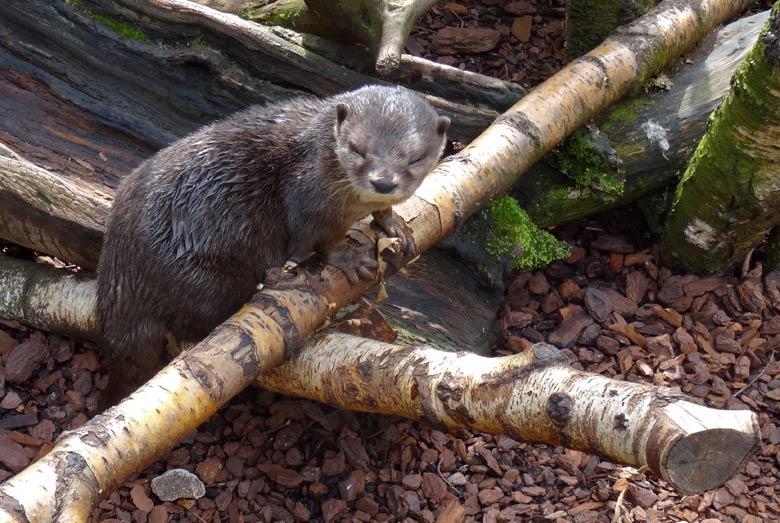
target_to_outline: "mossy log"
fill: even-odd
[[[48,172],[0,147],[0,202],[5,212],[0,215],[0,237],[90,268],[96,265],[101,240],[92,220],[102,220],[118,179],[159,147],[232,109],[261,100],[247,95],[246,83],[217,67],[218,60],[196,60],[197,50],[167,52],[171,59],[140,53],[113,31],[69,11],[75,30],[60,41],[34,33],[35,40],[10,42],[11,48],[0,47],[0,62],[10,66],[0,72],[0,140],[47,168]],[[677,180],[705,129],[707,116],[718,105],[728,89],[730,76],[758,34],[767,12],[735,22],[708,38],[693,56],[693,65],[679,60],[670,73],[672,84],[670,90],[655,90],[646,96],[624,102],[598,121],[623,167],[607,174],[626,178],[622,192],[618,195],[576,183],[545,161],[535,165],[518,183],[512,192],[539,226],[546,226],[591,215],[638,199]],[[108,58],[88,66],[72,58],[90,42],[107,48]],[[201,87],[200,94],[180,94],[185,103],[173,108],[170,96],[157,92],[155,85],[178,92],[193,77]],[[27,35],[34,26],[31,17],[6,17],[8,29]],[[46,61],[31,52],[27,63],[11,56],[42,45],[37,39],[50,44],[43,49],[58,60]],[[129,80],[143,71],[162,69],[150,91]],[[648,122],[661,122],[668,148],[646,129]],[[496,104],[506,104],[516,93],[504,83],[492,91],[503,97]],[[254,90],[269,87],[268,99],[289,94],[258,81]],[[74,200],[71,195],[73,184],[82,189],[82,199]],[[198,75],[198,70],[206,65],[217,74]],[[87,44],[70,41],[84,31]],[[32,1],[26,10],[33,11],[43,6]],[[71,85],[58,78],[76,78]],[[480,85],[482,79],[463,78]],[[56,24],[48,26],[59,35]],[[96,92],[102,84],[105,94]]]
[[[99,134],[102,143],[83,142],[77,158],[90,164],[95,170],[112,169],[126,171],[151,152],[203,124],[247,106],[307,93],[326,96],[381,80],[342,67],[283,38],[263,26],[183,0],[53,0],[34,0],[24,3],[0,2],[0,14],[7,37],[0,42],[2,124],[0,140],[22,155],[38,159],[33,153],[47,155],[44,159],[66,169],[69,162],[48,157],[47,152],[75,147],[74,131]],[[429,101],[453,120],[452,137],[466,142],[479,134],[499,114],[494,110],[469,106],[432,96]],[[45,114],[58,114],[55,99],[69,102],[60,110],[63,129],[48,134],[36,130]],[[19,142],[25,133],[38,150]],[[20,105],[35,100],[40,109]],[[100,57],[94,56],[94,49],[101,49]],[[71,172],[83,168],[72,164]],[[99,157],[96,150],[103,152],[106,160]]]
[[[776,2],[758,40],[735,74],[730,92],[710,120],[709,129],[699,144],[690,164],[677,188],[672,208],[664,230],[662,252],[667,260],[686,270],[701,274],[720,274],[734,269],[780,222],[777,211],[780,206],[780,79],[780,2]]]
[[[736,21],[713,33],[693,51],[676,61],[665,73],[668,77],[664,88],[647,86],[647,91],[623,101],[595,119],[595,134],[605,146],[600,149],[593,147],[583,150],[576,147],[559,146],[559,152],[534,166],[512,189],[512,193],[538,225],[547,226],[585,217],[638,200],[678,181],[706,129],[709,116],[719,106],[729,89],[732,76],[751,48],[768,16],[768,10]],[[581,183],[562,173],[560,167],[562,157],[582,169],[592,169],[596,175],[591,177],[596,183]],[[617,191],[604,190],[599,178],[617,181]]]
[[[296,271],[258,293],[253,300],[216,329],[206,339],[175,360],[129,398],[79,429],[57,452],[44,458],[47,469],[42,482],[35,481],[22,490],[7,482],[2,488],[2,517],[10,521],[85,518],[100,495],[111,490],[128,475],[152,461],[250,383],[255,376],[280,364],[286,355],[322,325],[333,311],[359,298],[375,281],[351,286],[340,270],[327,266],[311,273]],[[686,3],[666,2],[525,96],[465,149],[441,163],[411,198],[395,209],[411,228],[418,247],[424,252],[453,231],[462,221],[509,188],[525,170],[563,138],[653,74],[722,21],[736,14],[748,4],[748,0],[703,0]],[[180,0],[133,2],[140,10],[158,13],[162,4],[168,7],[164,20],[174,24],[206,9]],[[168,438],[138,438],[136,430],[151,421],[164,423],[159,428]],[[222,29],[245,28],[232,16],[211,21]],[[111,447],[95,461],[89,447],[97,444]],[[59,475],[57,471],[76,463],[79,474]],[[251,42],[242,31],[243,38],[231,41],[236,45]],[[61,483],[52,497],[49,480]],[[371,239],[374,233],[363,228],[362,234]]]
[[[453,431],[464,428],[505,435],[529,442],[543,442],[599,454],[611,460],[636,467],[647,466],[682,492],[690,493],[713,489],[731,477],[761,445],[756,416],[749,411],[722,411],[703,407],[684,395],[662,388],[620,381],[572,369],[563,353],[549,344],[536,344],[523,354],[490,359],[465,352],[447,353],[418,344],[406,347],[325,331],[292,352],[283,364],[258,375],[258,383],[265,388],[355,410],[405,416]],[[94,326],[94,285],[65,271],[0,255],[0,285],[17,297],[15,303],[40,304],[29,307],[14,306],[0,296],[0,315],[57,332],[78,332],[89,337]],[[33,466],[10,483],[17,492],[35,492],[38,480],[33,470],[43,472],[57,460],[44,458],[44,463]],[[82,427],[56,443],[65,448],[91,429]],[[105,448],[93,445],[88,461],[98,461]],[[69,296],[71,303],[63,300],[50,302],[40,298],[52,296],[56,292]],[[136,437],[155,437],[142,431]]]

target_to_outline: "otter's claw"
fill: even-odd
[[[401,251],[405,257],[410,258],[416,256],[416,247],[412,233],[405,221],[398,216],[391,208],[373,212],[373,220],[389,237],[398,238],[401,244]]]
[[[350,283],[355,284],[361,279],[366,281],[371,280],[375,277],[374,273],[378,267],[378,262],[372,257],[371,252],[348,248],[341,245],[340,248],[324,252],[321,256],[324,261],[339,268],[346,276]]]

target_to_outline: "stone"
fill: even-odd
[[[205,483],[210,485],[215,483],[219,474],[223,469],[222,461],[214,457],[211,457],[198,464],[196,468],[196,472],[200,479],[202,479]]]
[[[7,434],[3,434],[0,438],[0,462],[11,471],[18,472],[26,468],[30,461],[30,459],[25,452],[24,447],[15,441]]]
[[[480,503],[483,507],[491,505],[498,502],[504,495],[502,490],[498,487],[492,487],[494,488],[480,490],[478,496]]]
[[[507,13],[518,16],[533,14],[536,12],[536,8],[531,2],[525,1],[518,1],[514,2],[511,2],[505,5],[504,4],[504,9]]]
[[[186,470],[182,469],[172,469],[159,476],[152,479],[151,484],[152,491],[161,501],[175,501],[181,499],[198,499],[205,495],[205,487],[203,483],[197,476]]]
[[[325,501],[320,505],[325,523],[329,523],[335,521],[338,516],[347,510],[347,503],[340,499],[330,499]]]
[[[649,282],[642,272],[638,271],[631,271],[626,277],[626,296],[638,305],[642,300],[649,287]]]
[[[150,497],[146,494],[145,490],[142,485],[136,485],[131,489],[130,494],[132,500],[134,505],[141,511],[146,513],[150,513],[154,507],[154,504]]]
[[[732,339],[725,335],[720,335],[715,338],[714,346],[717,351],[721,352],[725,352],[733,354],[742,354],[742,348],[740,344],[736,340]]]
[[[535,272],[531,277],[528,282],[528,286],[530,291],[535,294],[544,294],[548,293],[550,289],[550,285],[548,280],[543,272]]]

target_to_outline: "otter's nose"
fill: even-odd
[[[371,183],[376,191],[381,194],[387,194],[392,192],[397,186],[397,185],[391,178],[387,177],[383,177],[376,180],[371,180]]]

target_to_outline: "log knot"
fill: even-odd
[[[552,393],[547,402],[546,411],[550,419],[557,427],[562,428],[570,421],[574,402],[573,398],[570,395],[561,393]]]

